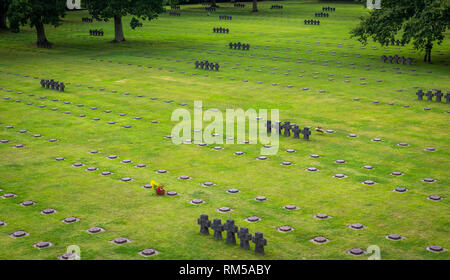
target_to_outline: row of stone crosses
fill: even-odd
[[[181,16],[181,13],[179,12],[174,12],[173,11],[169,12],[169,15],[172,16]]]
[[[180,6],[178,5],[171,5],[171,9],[174,10],[180,10]]]
[[[249,50],[250,48],[250,44],[242,44],[241,42],[235,43],[230,42],[228,45],[230,48],[231,49],[245,50]]]
[[[329,7],[322,7],[322,11],[333,11],[333,12],[337,9],[332,7],[331,7],[327,6]]]
[[[273,5],[272,4],[271,9],[283,9],[283,6],[281,5]]]
[[[223,15],[219,15],[219,19],[222,20],[232,20],[232,16]]]
[[[391,40],[387,39],[386,38],[385,45],[387,46],[392,45],[392,46],[396,45],[397,46],[401,46],[399,45],[404,46],[405,44],[405,42],[403,41],[398,40],[398,39],[396,40],[392,38]]]
[[[41,79],[40,83],[42,87],[48,89],[57,90],[63,92],[64,92],[65,87],[66,87],[64,83],[62,82],[56,81],[53,79],[50,80],[46,79]]]
[[[381,57],[381,61],[385,63],[387,62],[391,63],[400,64],[404,64],[411,65],[412,61],[413,63],[413,58],[410,57],[406,58],[402,56],[402,57],[397,56],[399,55],[391,56],[382,55]]]
[[[304,24],[307,25],[320,25],[320,20],[304,20]]]
[[[248,228],[242,226],[238,231],[238,226],[236,226],[234,220],[228,218],[226,223],[222,225],[221,220],[216,218],[212,222],[208,219],[208,215],[202,214],[197,222],[200,227],[200,233],[205,235],[209,235],[209,227],[214,231],[213,237],[216,239],[221,240],[223,239],[222,232],[226,230],[226,242],[230,244],[236,244],[236,234],[240,241],[240,248],[247,250],[251,249],[250,248],[250,240],[255,244],[255,253],[264,255],[265,253],[264,248],[267,244],[267,240],[264,238],[262,233],[258,232],[257,231],[253,237],[249,232]]]
[[[293,134],[293,138],[297,139],[301,138],[299,136],[300,133],[303,134],[303,139],[308,141],[311,134],[310,127],[306,127],[305,126],[303,130],[300,129],[298,125],[292,124],[288,121],[284,122],[284,125],[281,121],[277,121],[273,124],[271,120],[267,120],[266,126],[267,130],[267,133],[272,133],[272,129],[274,129],[279,135],[283,134],[284,136],[289,137],[291,136],[291,129]],[[282,134],[282,130],[284,130],[283,132]]]
[[[328,18],[329,17],[329,13],[325,13],[321,12],[319,13],[315,13],[315,17],[327,17]]]
[[[423,100],[423,95],[427,96],[427,101],[433,101],[433,97],[436,97],[435,101],[438,102],[442,102],[441,99],[443,96],[444,95],[441,90],[434,90],[437,92],[433,93],[431,90],[426,93],[424,93],[420,88],[416,93],[417,97],[418,95],[418,100]],[[448,91],[446,95],[443,97],[446,99],[446,103],[450,103],[450,91]]]
[[[212,70],[219,71],[220,65],[216,62],[208,62],[207,60],[203,60],[201,61],[196,61],[195,64],[196,67],[194,68],[198,69],[200,66],[200,69],[207,70]]]
[[[227,33],[227,34],[229,33],[229,29],[228,28],[224,28],[220,27],[218,28],[213,28],[213,33]]]
[[[245,8],[245,4],[238,3],[234,3],[234,7],[241,8]]]
[[[216,8],[214,7],[205,7],[205,11],[211,12],[215,12],[216,10]]]
[[[83,17],[82,20],[82,22],[92,23],[93,22],[93,18],[91,18]]]
[[[103,30],[99,30],[95,29],[93,30],[89,30],[91,36],[104,36],[104,32]]]

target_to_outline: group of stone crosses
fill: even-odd
[[[307,25],[320,25],[320,20],[304,20],[304,24]]]
[[[93,30],[89,30],[91,36],[104,36],[104,32],[103,30],[99,30],[95,29]]]
[[[220,18],[218,19],[223,20],[232,20],[232,16],[222,15],[218,17]]]
[[[397,46],[401,46],[399,45],[404,46],[405,44],[405,42],[403,41],[397,40],[399,39],[395,40],[392,38],[391,40],[387,39],[386,38],[385,45],[387,46],[391,45],[392,46],[396,45]]]
[[[329,13],[325,13],[321,12],[319,13],[315,13],[315,17],[327,17],[328,18],[329,17]]]
[[[205,11],[211,12],[215,12],[216,11],[216,7],[205,7]]]
[[[234,220],[228,218],[226,223],[222,225],[221,220],[216,218],[212,222],[208,219],[208,215],[202,214],[198,220],[198,225],[200,225],[200,233],[205,235],[209,235],[209,228],[211,228],[214,232],[213,238],[220,240],[224,239],[221,232],[226,231],[226,242],[232,244],[236,244],[236,234],[240,241],[240,248],[247,250],[251,249],[250,248],[250,240],[255,244],[255,253],[265,255],[264,248],[267,244],[267,240],[264,238],[262,233],[258,232],[257,231],[253,237],[249,232],[248,228],[242,226],[238,231],[238,226],[236,226]]]
[[[283,9],[283,6],[281,5],[273,5],[272,4],[271,9]]]
[[[208,62],[207,60],[204,60],[200,61],[196,61],[195,63],[195,67],[197,70],[200,66],[200,69],[208,70],[212,70],[219,71],[220,65],[216,62]]]
[[[300,133],[303,134],[303,139],[308,141],[311,134],[310,127],[306,127],[305,126],[303,130],[300,129],[298,125],[292,124],[288,121],[284,122],[284,124],[280,121],[278,121],[274,123],[273,124],[271,120],[267,120],[266,126],[267,130],[267,133],[272,133],[272,129],[274,129],[279,135],[283,134],[284,136],[289,137],[291,136],[291,130],[293,134],[293,138],[297,139],[301,138],[299,137]],[[282,130],[284,130],[283,132],[282,134]]]
[[[173,11],[169,12],[169,15],[172,16],[181,16],[181,13],[177,12],[174,12]]]
[[[178,5],[172,5],[171,8],[173,10],[180,10],[180,6]]]
[[[227,34],[229,33],[229,29],[228,28],[224,28],[220,27],[218,28],[213,28],[213,33],[227,33]]]
[[[436,93],[433,93],[431,90],[426,93],[424,93],[421,89],[417,91],[416,94],[418,96],[418,100],[423,100],[423,95],[427,96],[427,101],[433,101],[433,97],[436,97],[435,101],[438,102],[442,102],[441,99],[443,96],[444,95],[441,90],[439,90],[435,89]],[[446,99],[446,103],[450,103],[450,91],[447,91],[447,94],[443,97]]]
[[[327,6],[329,7],[324,7],[323,6],[322,11],[334,11],[337,9],[332,7],[331,7]]]
[[[93,18],[91,18],[83,17],[82,20],[82,22],[92,23],[93,22]]]
[[[391,56],[382,55],[381,57],[381,61],[385,63],[387,62],[391,63],[400,64],[404,64],[411,65],[412,61],[413,63],[413,58],[410,57],[406,58],[402,56],[402,57],[397,56],[399,55]]]
[[[251,49],[250,48],[250,44],[241,44],[241,42],[235,43],[231,43],[231,42],[227,45],[229,45],[230,49],[247,50]]]
[[[40,83],[42,87],[48,89],[57,90],[63,92],[64,92],[65,87],[66,87],[64,83],[63,82],[55,81],[52,78],[51,80],[45,79],[41,79]]]
[[[245,8],[245,4],[237,3],[236,4],[235,2],[234,7],[242,8]]]

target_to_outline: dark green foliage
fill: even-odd
[[[6,20],[7,18],[7,11],[11,1],[9,0],[0,0],[0,31],[8,29]]]
[[[414,48],[421,51],[425,51],[425,61],[431,63],[431,51],[434,42],[441,44],[445,36],[444,34],[450,23],[450,6],[449,1],[443,0],[383,0],[381,3],[381,9],[372,11],[366,16],[361,17],[361,21],[359,25],[351,31],[352,37],[357,37],[360,42],[366,44],[369,37],[373,37],[373,40],[382,44],[387,40],[395,37],[397,34],[401,36],[401,42],[408,43],[412,41]]]
[[[132,15],[143,20],[151,20],[157,18],[159,13],[163,12],[163,0],[91,0],[86,2],[86,6],[91,14],[95,19],[107,21],[112,18],[114,19],[115,27],[115,42],[120,42],[125,41],[122,28],[122,24],[121,17],[128,15]]]

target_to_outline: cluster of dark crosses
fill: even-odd
[[[320,25],[320,20],[304,20],[304,24],[307,25]]]
[[[82,20],[82,22],[92,23],[93,22],[93,18],[91,18],[83,17]]]
[[[387,39],[386,38],[385,45],[387,46],[391,45],[392,46],[396,45],[397,46],[401,46],[399,45],[404,46],[405,44],[405,42],[404,41],[396,40],[395,40],[392,38],[391,40]]]
[[[321,13],[315,13],[315,17],[327,17],[328,18],[329,17],[329,13],[319,12]]]
[[[235,43],[231,43],[231,42],[227,45],[229,45],[230,49],[247,50],[251,49],[250,48],[250,44],[242,44],[241,42]]]
[[[194,68],[198,69],[200,66],[200,69],[208,70],[212,70],[219,71],[220,66],[217,62],[213,63],[214,62],[208,62],[207,60],[203,60],[201,61],[196,61],[195,64],[196,67]]]
[[[236,234],[240,241],[240,248],[247,250],[251,249],[250,248],[250,240],[255,244],[255,253],[265,255],[264,248],[267,244],[267,240],[264,238],[262,233],[256,232],[254,236],[249,232],[248,228],[242,226],[238,231],[238,226],[236,226],[234,220],[228,218],[226,223],[222,225],[221,220],[216,218],[212,222],[208,219],[208,215],[202,214],[198,220],[198,225],[200,225],[200,233],[206,235],[210,235],[209,228],[211,228],[214,232],[213,238],[220,240],[224,239],[221,232],[226,231],[226,242],[232,244],[236,245]]]
[[[232,16],[223,15],[218,17],[220,18],[218,19],[223,20],[232,20]]]
[[[229,33],[229,29],[228,28],[224,28],[220,27],[218,28],[213,28],[213,33],[227,33],[227,34]]]
[[[235,2],[234,7],[241,8],[245,8],[245,4],[237,3],[236,4]]]
[[[173,10],[180,10],[180,6],[178,5],[172,5],[171,8]]]
[[[420,88],[416,93],[417,97],[418,95],[418,100],[423,100],[423,98],[424,94],[427,98],[427,101],[433,101],[433,97],[437,97],[435,99],[436,102],[442,102],[442,100],[441,100],[444,94],[443,94],[441,90],[435,89],[436,92],[434,94],[432,90],[427,91],[427,93],[423,92]],[[446,99],[446,103],[450,103],[450,91],[447,91],[446,95],[443,97]]]
[[[283,6],[281,5],[273,5],[272,4],[271,9],[283,9]]]
[[[406,58],[402,56],[402,57],[397,56],[399,55],[391,56],[382,55],[381,57],[381,61],[385,63],[388,62],[388,63],[403,64],[411,65],[412,61],[413,63],[413,58],[410,57]]]
[[[89,30],[91,36],[104,36],[104,32],[103,30],[99,30],[95,29],[93,30]]]
[[[177,12],[173,12],[172,10],[169,14],[169,15],[174,16],[181,16],[181,13]]]
[[[38,41],[37,44],[38,47],[41,48],[45,48],[49,49],[52,48],[52,43],[51,43],[47,41],[43,41],[45,42]]]
[[[43,88],[44,88],[61,91],[62,92],[64,92],[65,87],[66,87],[64,83],[62,82],[56,81],[53,79],[50,80],[46,79],[41,79],[40,83]]]
[[[291,137],[291,131],[293,135],[293,138],[297,139],[301,138],[299,137],[300,133],[303,134],[303,139],[308,141],[311,134],[311,130],[310,132],[311,127],[304,127],[302,131],[297,124],[292,124],[288,121],[284,122],[284,125],[281,121],[277,121],[273,124],[271,120],[267,120],[266,126],[267,130],[267,133],[272,133],[272,129],[273,130],[280,135],[282,135],[282,134],[287,137]]]
[[[205,11],[211,12],[215,12],[216,10],[216,8],[214,7],[205,7]]]
[[[329,7],[322,7],[322,11],[334,11],[337,9],[332,7],[327,6]]]

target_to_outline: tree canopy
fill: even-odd
[[[115,29],[115,42],[120,42],[125,41],[122,25],[122,17],[128,15],[132,15],[143,20],[151,20],[157,18],[159,13],[163,12],[163,0],[90,0],[86,2],[86,6],[91,14],[95,19],[107,21],[112,18],[114,19]]]
[[[37,42],[38,46],[47,46],[50,44],[47,40],[45,33],[44,24],[50,24],[57,27],[60,23],[61,18],[65,16],[66,8],[66,1],[60,0],[12,0],[8,8],[7,15],[11,26],[14,27],[12,31],[18,32],[18,27],[29,24],[31,27],[35,27],[37,32]]]
[[[371,10],[368,15],[361,17],[361,23],[351,31],[351,37],[357,37],[360,42],[366,44],[369,37],[383,45],[386,40],[392,39],[397,35],[401,36],[401,41],[405,43],[412,42],[415,49],[425,52],[424,60],[431,63],[431,50],[434,43],[441,44],[445,37],[446,30],[450,25],[450,2],[447,0],[381,0],[381,9]]]

